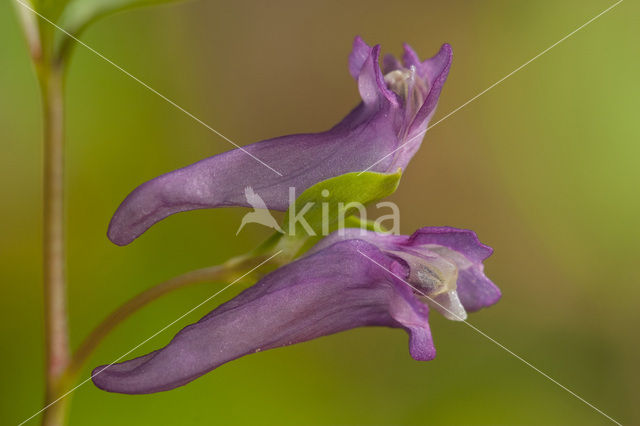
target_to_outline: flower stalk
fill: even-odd
[[[43,127],[43,274],[45,321],[46,369],[46,405],[57,398],[62,390],[65,371],[70,361],[67,304],[65,228],[64,183],[64,72],[62,63],[46,56],[35,58],[42,101]],[[59,402],[45,411],[42,424],[51,426],[64,424],[65,415],[68,402]]]
[[[224,281],[233,279],[234,274],[243,273],[251,269],[262,261],[263,257],[240,256],[231,259],[223,264],[203,268],[187,272],[156,285],[140,293],[121,305],[104,319],[85,339],[74,353],[66,373],[72,378],[77,377],[86,361],[99,344],[114,328],[140,309],[155,300],[175,290],[195,284],[216,281]],[[252,277],[244,277],[249,280]]]

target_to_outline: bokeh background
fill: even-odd
[[[640,131],[638,122],[640,57],[637,3],[628,0],[430,131],[392,199],[402,208],[401,228],[406,234],[423,225],[448,225],[471,229],[496,250],[485,269],[505,294],[497,306],[471,315],[469,321],[625,425],[640,423],[639,304]],[[198,0],[115,15],[96,24],[82,37],[87,43],[240,144],[297,132],[321,131],[332,126],[358,102],[358,92],[345,66],[353,36],[360,33],[369,43],[381,43],[385,52],[401,53],[401,41],[410,42],[423,58],[432,55],[444,41],[454,45],[454,63],[435,118],[442,117],[613,3],[605,0],[537,1],[215,1]],[[71,425],[236,424],[608,424],[602,416],[466,326],[432,315],[432,330],[439,354],[434,362],[422,363],[410,359],[405,332],[387,329],[360,329],[240,359],[182,388],[165,393],[135,397],[104,393],[88,382],[73,394]],[[98,321],[133,294],[184,271],[218,263],[250,249],[268,235],[255,224],[234,235],[245,209],[224,209],[180,214],[161,223],[129,247],[115,247],[104,237],[109,217],[128,191],[151,177],[230,149],[230,145],[84,48],[77,47],[68,77],[68,194],[69,276],[72,343],[76,346]],[[0,424],[17,424],[41,408],[43,368],[41,270],[41,126],[35,77],[10,3],[0,2],[0,292]],[[111,361],[221,287],[213,283],[182,290],[147,307],[121,326],[102,344],[86,368]],[[136,351],[137,356],[167,343],[176,331],[233,295],[230,290]]]

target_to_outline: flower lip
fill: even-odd
[[[407,250],[404,251],[394,250],[385,251],[399,258],[407,265],[410,272],[408,278],[409,282],[416,287],[416,291],[423,295],[434,296],[451,291],[455,291],[458,274],[458,268],[454,262],[448,260],[443,257],[431,252],[420,255]]]
[[[391,90],[387,85],[379,65],[379,60],[381,47],[379,44],[371,48],[368,56],[363,64],[361,69],[357,77],[358,87],[363,103],[368,106],[374,106],[378,107],[382,104],[389,104],[395,107],[399,107],[398,95]]]
[[[464,321],[467,317],[467,313],[459,298],[457,291],[458,271],[459,271],[457,259],[447,255],[441,256],[437,252],[422,248],[416,246],[417,250],[390,250],[386,252],[395,256],[405,263],[409,271],[406,281],[413,290],[417,298],[435,309],[448,319],[458,321]]]
[[[441,47],[438,53],[433,57],[421,63],[417,55],[408,44],[404,44],[405,54],[402,59],[407,67],[415,66],[419,74],[429,85],[429,92],[409,128],[408,134],[412,135],[426,128],[431,117],[434,113],[443,87],[448,77],[452,62],[453,56],[452,48],[448,43],[444,43]]]
[[[430,244],[440,245],[461,253],[466,257],[473,262],[482,262],[493,254],[493,249],[480,241],[476,233],[467,229],[462,229],[445,226],[439,227],[428,227],[422,228],[414,232],[406,241],[406,245],[412,246]]]
[[[455,287],[448,285],[440,288],[455,289],[461,304],[468,313],[495,304],[501,297],[500,289],[490,280],[485,276],[483,262],[492,254],[493,250],[479,241],[478,237],[473,231],[448,227],[425,227],[415,231],[411,236],[397,235],[390,235],[356,229],[348,229],[336,232],[326,237],[313,247],[310,252],[319,250],[341,240],[348,239],[360,239],[376,245],[386,252],[400,252],[402,256],[394,255],[410,268],[414,268],[413,272],[414,276],[409,275],[409,282],[420,289],[421,283],[415,275],[422,262],[431,265],[438,264],[442,265],[442,259],[455,265],[457,269],[457,278],[455,278]],[[443,272],[448,270],[440,265],[440,276],[447,276]],[[453,272],[449,269],[449,282],[453,282]],[[442,292],[438,294],[446,294],[449,292]]]

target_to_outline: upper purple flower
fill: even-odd
[[[113,392],[135,394],[165,391],[185,384],[225,363],[248,354],[301,342],[357,327],[368,326],[383,326],[404,329],[409,333],[409,353],[415,360],[431,360],[436,356],[428,321],[429,307],[434,307],[449,319],[465,320],[467,311],[473,311],[497,303],[501,291],[484,275],[482,263],[493,251],[479,242],[472,231],[436,227],[420,229],[411,236],[391,236],[369,232],[361,234],[359,229],[329,236],[305,256],[267,275],[255,285],[214,310],[199,321],[181,330],[167,346],[141,357],[121,363],[97,367],[93,372],[92,379],[99,388]]]
[[[424,133],[433,114],[451,65],[452,51],[448,44],[443,45],[434,57],[421,62],[410,46],[404,45],[403,63],[388,55],[384,60],[384,75],[379,66],[380,45],[369,47],[360,37],[356,37],[349,59],[349,71],[357,82],[362,102],[339,123],[328,131],[322,133],[289,135],[259,142],[205,159],[194,164],[158,177],[139,186],[124,200],[115,213],[109,226],[108,237],[118,245],[127,245],[157,222],[175,213],[196,209],[235,206],[249,206],[244,196],[244,189],[249,186],[260,195],[269,209],[284,210],[288,208],[288,187],[295,187],[298,193],[319,182],[345,173],[362,171],[375,164],[370,170],[383,173],[396,172],[398,168],[404,169],[421,144]],[[257,162],[256,157],[271,168]]]

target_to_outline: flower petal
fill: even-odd
[[[450,45],[445,43],[434,57],[416,65],[419,73],[429,83],[429,92],[422,106],[418,112],[409,130],[408,135],[413,138],[416,134],[425,130],[434,113],[443,87],[446,81],[451,66],[453,55],[452,49]],[[418,61],[417,56],[409,46],[405,44],[405,51],[404,60],[406,64],[408,60],[413,66],[413,61]]]
[[[444,246],[462,254],[474,263],[480,263],[487,259],[494,251],[490,247],[480,242],[475,232],[469,230],[450,227],[423,227],[412,234],[409,238],[408,244],[413,245],[419,245],[432,244]]]
[[[198,209],[233,206],[251,207],[244,195],[245,187],[251,187],[270,209],[285,211],[289,206],[289,187],[295,187],[298,194],[318,182],[350,172],[363,170],[394,149],[398,142],[395,130],[389,120],[377,120],[375,125],[358,123],[360,111],[356,109],[339,126],[325,133],[292,135],[267,140],[244,147],[244,151],[251,153],[283,174],[279,176],[253,159],[247,153],[237,149],[208,158],[186,167],[160,176],[141,185],[126,197],[113,216],[109,225],[108,236],[116,245],[127,245],[157,222],[175,213]],[[387,172],[392,159],[388,158],[369,169],[375,172]]]
[[[483,269],[483,265],[478,265],[465,270],[460,271],[457,283],[458,289],[457,289],[460,300],[465,309],[470,312],[476,311],[482,308],[491,306],[499,301],[501,297],[501,291],[495,284],[484,275]]]
[[[418,55],[409,44],[405,43],[403,46],[404,50],[403,61],[406,68],[415,67],[422,78],[426,80],[430,88],[445,68],[447,68],[450,64],[452,56],[452,50],[450,45],[446,43],[442,45],[437,54],[430,58],[424,61],[420,60]]]
[[[372,48],[364,42],[360,36],[356,36],[353,42],[352,50],[350,54],[348,63],[349,71],[352,77],[357,80],[363,65],[370,55]]]
[[[388,89],[379,65],[380,45],[376,45],[371,51],[362,68],[358,77],[358,88],[362,99],[365,105],[370,106],[380,106],[387,102],[398,108],[399,105],[397,95]]]
[[[421,76],[423,76],[421,67],[422,65],[418,55],[412,47],[407,43],[403,43],[404,53],[402,59],[405,67],[408,68],[415,67],[419,72]]]
[[[383,58],[383,74],[387,74],[395,70],[399,70],[403,68],[401,63],[398,61],[396,57],[391,54],[386,54]]]
[[[384,326],[404,329],[410,333],[410,355],[419,360],[432,360],[435,353],[428,322],[428,307],[415,299],[411,288],[388,272],[388,270],[401,277],[407,273],[403,266],[373,246],[363,241],[344,241],[287,265],[266,276],[257,284],[216,309],[196,323],[181,330],[166,347],[139,358],[114,365],[97,367],[94,371],[93,381],[99,388],[113,392],[134,394],[164,391],[183,385],[229,361],[248,354],[301,342],[361,326]]]
[[[458,295],[462,304],[467,311],[475,311],[495,304],[501,298],[501,292],[497,286],[485,276],[483,262],[494,252],[491,248],[481,243],[474,231],[446,227],[425,227],[415,232],[409,239],[409,245],[437,245],[442,246],[462,255],[470,261],[471,265],[460,269],[457,284]]]
[[[419,61],[418,57],[409,45],[405,44],[405,52],[403,58],[406,67],[415,67],[420,77],[428,83],[428,92],[423,103],[413,117],[412,121],[406,124],[406,133],[399,148],[396,153],[392,167],[400,167],[404,169],[420,147],[429,123],[435,112],[442,89],[446,81],[452,61],[452,47],[448,44],[444,44],[435,56],[423,62]]]
[[[501,298],[501,293],[498,287],[485,276],[483,262],[492,254],[493,250],[480,242],[474,231],[449,227],[425,227],[416,231],[410,236],[385,234],[353,228],[345,229],[332,233],[316,244],[308,253],[314,253],[340,241],[357,239],[368,242],[383,250],[392,251],[402,250],[407,251],[414,250],[422,246],[440,246],[450,250],[451,261],[455,262],[459,268],[457,284],[457,290],[460,301],[467,311],[474,311],[494,304]],[[440,253],[443,257],[447,257],[447,253]],[[433,251],[432,247],[426,248]]]

